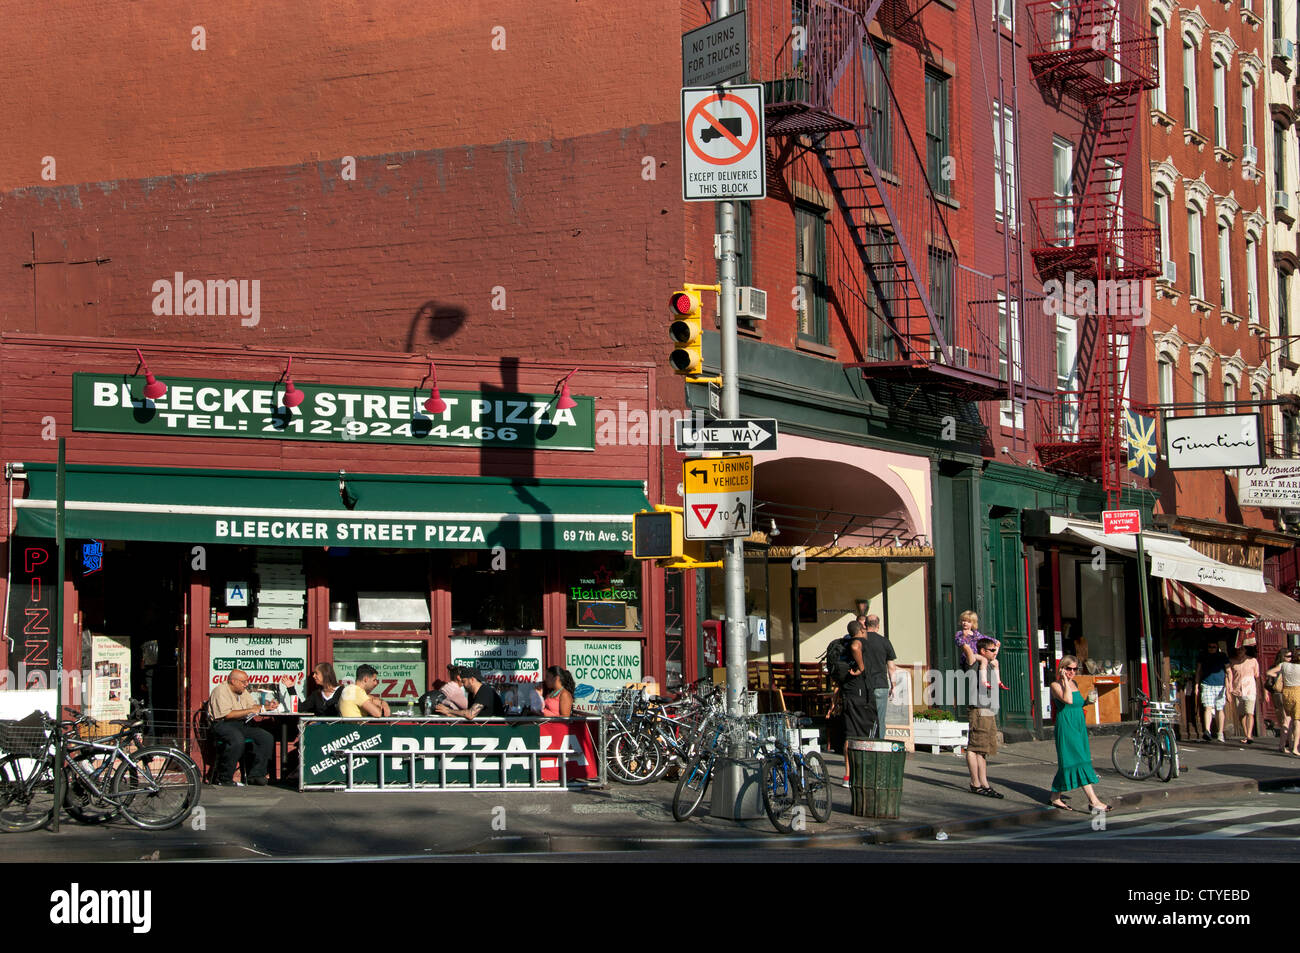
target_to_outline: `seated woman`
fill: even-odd
[[[319,663],[313,668],[312,676],[318,687],[311,695],[299,702],[298,713],[328,717],[339,717],[339,707],[340,685],[332,665],[328,663]],[[285,676],[280,679],[286,695],[298,695],[298,690],[291,676]]]
[[[574,679],[569,671],[558,666],[552,666],[546,669],[544,677],[545,689],[542,711],[543,717],[569,717],[572,713],[575,685]]]

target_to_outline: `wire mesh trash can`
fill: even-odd
[[[862,817],[899,818],[906,754],[903,744],[895,742],[851,738],[846,741],[845,752],[849,769],[853,815]]]

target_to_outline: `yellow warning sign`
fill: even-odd
[[[729,456],[718,458],[689,459],[683,462],[683,488],[686,495],[706,493],[731,492],[748,493],[753,490],[753,456]]]

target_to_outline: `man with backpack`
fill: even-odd
[[[844,721],[846,739],[873,737],[876,717],[875,708],[867,682],[861,624],[855,619],[848,624],[848,635],[828,646],[827,665],[832,680],[839,684]]]

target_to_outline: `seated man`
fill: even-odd
[[[242,756],[246,742],[253,742],[252,762],[245,775],[244,782],[255,785],[266,785],[268,781],[268,765],[274,750],[274,739],[269,732],[247,721],[264,710],[279,707],[272,701],[264,706],[250,694],[246,694],[248,676],[243,670],[233,669],[226,681],[216,687],[211,694],[208,705],[212,736],[223,743],[218,756],[215,785],[244,786],[233,781],[234,771]]]
[[[504,707],[495,690],[483,682],[480,670],[463,666],[460,670],[461,679],[469,699],[469,705],[463,709],[453,708],[446,704],[438,705],[435,710],[439,714],[452,717],[461,717],[471,721],[477,716],[488,717],[499,717],[505,715]]]
[[[339,713],[341,717],[349,718],[372,717],[392,717],[388,703],[378,696],[373,696],[369,693],[379,682],[377,670],[370,665],[362,664],[357,668],[355,683],[344,687],[339,698]]]

